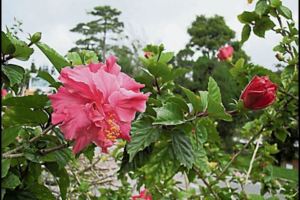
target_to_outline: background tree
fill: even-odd
[[[78,49],[82,49],[93,50],[97,52],[102,51],[102,58],[105,59],[106,52],[108,49],[108,40],[117,40],[116,36],[123,32],[123,28],[124,26],[123,22],[120,22],[118,17],[120,16],[121,12],[116,9],[109,6],[97,6],[91,11],[86,14],[88,14],[96,17],[97,19],[91,21],[86,23],[80,23],[75,26],[71,31],[81,33],[86,37],[84,39],[80,39],[75,42],[78,47]]]

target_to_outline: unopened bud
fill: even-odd
[[[279,61],[284,61],[284,57],[281,53],[277,53],[275,56]]]
[[[30,40],[32,43],[36,43],[40,41],[41,37],[41,32],[38,32],[34,33],[32,37],[31,36]]]

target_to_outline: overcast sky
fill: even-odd
[[[93,18],[85,13],[98,5],[109,5],[123,12],[119,19],[125,23],[125,30],[127,35],[132,39],[137,39],[141,40],[143,44],[152,43],[156,44],[163,43],[168,51],[173,51],[177,52],[184,47],[189,40],[187,29],[196,16],[203,14],[207,16],[212,16],[216,14],[223,16],[230,28],[236,32],[236,39],[240,39],[240,35],[243,25],[237,20],[237,15],[246,10],[253,10],[255,3],[249,5],[246,0],[21,0],[2,0],[2,30],[5,30],[5,26],[11,27],[14,22],[14,17],[23,22],[22,28],[26,34],[19,35],[23,38],[27,37],[27,33],[42,32],[42,41],[57,50],[60,54],[65,55],[70,48],[74,47],[74,42],[81,36],[76,33],[72,33],[68,31],[80,22],[85,22]],[[270,69],[275,69],[274,66],[277,62],[271,49],[279,42],[279,37],[272,33],[266,33],[266,39],[261,39],[254,35],[246,42],[243,48],[250,56],[255,64],[259,64]],[[37,49],[31,58],[28,62],[16,62],[18,65],[22,63],[24,67],[29,67],[33,58],[37,65],[48,65],[51,63]],[[298,19],[298,0],[283,0],[283,4],[292,9],[294,19]]]

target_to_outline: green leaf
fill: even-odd
[[[49,83],[51,87],[53,87],[57,89],[62,85],[61,83],[56,81],[48,72],[44,71],[38,71],[37,77],[39,77],[43,79]]]
[[[23,131],[22,127],[18,126],[14,126],[16,127],[11,127],[4,129],[1,135],[2,135],[2,148],[6,147],[7,146],[16,140],[16,137]]]
[[[262,0],[258,1],[255,8],[255,12],[259,15],[262,16],[267,10],[269,6],[268,5],[266,0]]]
[[[70,62],[72,66],[78,65],[82,65],[83,64],[80,56],[77,52],[69,52],[67,55],[67,57]]]
[[[9,54],[13,54],[15,52],[15,48],[11,41],[9,39],[3,31],[1,31],[1,50],[2,54],[6,55]]]
[[[281,0],[271,0],[271,7],[278,8],[280,6],[281,6],[282,3]]]
[[[238,15],[238,20],[242,23],[250,23],[258,19],[260,17],[254,12],[252,12],[244,11],[242,14]]]
[[[204,119],[203,118],[199,120],[198,121],[196,127],[196,132],[197,140],[201,143],[203,144],[204,143],[208,140],[207,139],[208,134],[206,128],[206,123]]]
[[[221,95],[220,90],[218,86],[216,81],[211,77],[209,77],[208,88],[208,95],[209,101],[211,99],[218,103],[222,103],[221,100]],[[208,100],[208,105],[209,103],[209,102]]]
[[[61,168],[55,163],[46,163],[46,167],[56,179],[56,180],[58,183],[60,190],[62,200],[66,200],[67,190],[70,184],[69,176],[65,168]]]
[[[88,157],[88,159],[90,162],[91,163],[93,159],[94,156],[95,146],[94,144],[90,144],[87,148],[84,149],[83,154],[84,154],[87,159]]]
[[[249,24],[245,24],[242,30],[241,41],[241,43],[243,43],[249,39],[251,31],[251,28]]]
[[[54,66],[58,71],[59,72],[60,72],[62,68],[67,66],[71,66],[71,64],[67,62],[64,58],[64,57],[59,54],[53,49],[47,45],[43,43],[39,42],[35,44],[37,45],[37,46],[44,54]]]
[[[241,58],[235,63],[234,67],[239,68],[243,68],[244,64],[244,61],[246,61],[242,58]]]
[[[6,98],[2,101],[2,105],[5,106],[26,107],[27,108],[39,108],[43,109],[46,106],[49,99],[48,98],[46,95],[28,95],[30,96],[14,97]]]
[[[184,133],[180,132],[175,132],[173,133],[172,134],[172,146],[175,156],[179,162],[185,166],[189,169],[191,169],[195,161],[194,153],[193,150],[192,145],[190,140]]]
[[[282,128],[283,129],[280,129],[274,132],[276,138],[280,140],[282,142],[284,142],[286,140],[288,133],[288,131],[287,130]]]
[[[157,118],[154,122],[153,124],[172,125],[176,125],[184,123],[184,118],[183,113],[179,105],[175,103],[167,103],[162,106],[163,107],[158,108],[154,108],[157,114]]]
[[[82,50],[82,52],[81,52],[83,56],[82,55],[85,64],[96,63],[100,62],[98,61],[98,57],[96,53],[92,51],[86,50]]]
[[[4,178],[7,174],[9,170],[11,161],[10,159],[2,159],[2,160],[1,164],[2,162],[1,169],[1,178]]]
[[[178,104],[181,108],[183,112],[189,112],[189,108],[187,104],[184,99],[180,96],[179,95],[175,95],[170,97],[164,102],[167,103],[169,102]]]
[[[201,107],[200,111],[205,111],[207,107],[208,103],[208,91],[199,91],[201,102]]]
[[[1,184],[1,188],[5,188],[14,189],[19,185],[21,184],[20,179],[19,181],[19,177],[14,174],[10,172],[3,180],[2,178]]]
[[[248,197],[249,200],[264,200],[264,197],[260,195],[254,194],[249,194]]]
[[[206,117],[205,118],[201,118],[200,121],[202,127],[203,125],[206,129],[207,133],[207,141],[211,143],[220,143],[221,141],[221,139],[217,130],[216,125],[212,120]]]
[[[292,19],[292,13],[290,9],[289,8],[282,5],[278,7],[278,13],[288,19]]]
[[[265,16],[255,22],[255,27],[254,25],[253,32],[258,36],[264,38],[265,34],[266,31],[271,29],[276,26],[275,25],[273,21],[268,17]]]
[[[167,63],[174,57],[174,53],[172,52],[167,52],[165,53],[161,53],[159,60],[160,61],[158,62]]]
[[[231,115],[226,113],[224,107],[222,103],[220,90],[215,80],[211,77],[209,77],[208,88],[208,104],[207,108],[208,116],[218,119],[221,119],[227,121],[231,121],[232,119]]]
[[[184,92],[188,98],[191,103],[192,103],[194,112],[196,113],[200,111],[201,111],[202,107],[201,104],[201,100],[200,96],[197,95],[193,93],[193,92],[186,88],[182,87],[181,88]]]
[[[13,36],[10,33],[7,35],[10,40],[15,47],[15,50],[13,54],[11,55],[15,58],[23,61],[27,61],[30,57],[33,52],[33,48],[28,47],[28,46],[25,42],[20,40]]]
[[[23,125],[39,125],[47,122],[48,120],[48,115],[44,112],[40,110],[32,110],[31,108],[21,107],[10,107],[5,113],[3,117],[3,123],[10,124],[14,124],[12,123]]]
[[[145,149],[147,147],[152,143],[158,140],[158,139],[160,135],[160,131],[156,127],[152,126],[151,121],[144,119],[145,120],[140,120],[136,121],[132,124],[131,133],[131,140],[127,145],[127,151],[129,155],[129,162],[131,162],[136,154],[138,152]]]
[[[43,199],[52,200],[56,200],[55,196],[52,193],[46,186],[38,184],[34,184],[36,185],[33,185],[28,188],[31,193],[39,200],[45,200]]]
[[[2,65],[2,72],[6,75],[10,82],[10,85],[11,87],[22,82],[25,71],[22,67],[16,65],[10,64],[8,65]]]

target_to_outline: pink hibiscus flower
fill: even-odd
[[[59,79],[64,84],[58,90],[56,94],[49,95],[54,111],[52,114],[52,123],[55,124],[61,123],[60,127],[64,135],[66,140],[75,140],[75,144],[72,152],[77,153],[86,147],[89,143],[94,143],[102,148],[102,152],[107,153],[107,148],[113,145],[116,139],[121,138],[130,141],[130,137],[129,133],[131,128],[131,122],[135,117],[136,112],[144,112],[146,108],[146,104],[149,94],[144,94],[139,91],[144,85],[138,83],[127,75],[120,71],[120,67],[116,62],[115,56],[110,56],[105,63],[90,64],[86,66],[78,66],[74,68],[67,67],[62,69]]]

